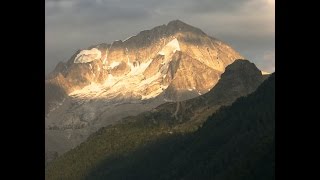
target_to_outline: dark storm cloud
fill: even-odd
[[[46,37],[46,73],[50,72],[59,61],[67,61],[76,50],[86,48],[94,44],[105,42],[111,43],[113,41],[119,39],[123,39],[136,34],[143,30],[150,29],[158,25],[167,24],[170,20],[179,19],[201,29],[208,34],[228,43],[246,57],[255,63],[261,68],[268,71],[274,69],[274,55],[269,55],[274,53],[274,0],[184,0],[78,0],[46,0],[46,21],[45,25]]]

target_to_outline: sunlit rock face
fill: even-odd
[[[89,134],[104,126],[114,123],[126,116],[133,115],[149,110],[167,101],[174,102],[193,98],[206,93],[215,86],[226,67],[237,59],[244,59],[241,55],[221,41],[207,35],[199,29],[175,19],[166,25],[159,26],[142,32],[123,41],[115,41],[109,44],[101,44],[92,46],[87,49],[77,51],[66,63],[60,62],[46,81],[46,86],[53,86],[58,89],[60,93],[46,92],[46,107],[46,145],[47,151],[56,151],[61,153],[77,145],[87,138]]]

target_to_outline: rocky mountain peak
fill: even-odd
[[[173,20],[168,23],[166,27],[168,32],[173,34],[179,32],[183,33],[186,32],[190,32],[195,33],[201,35],[206,35],[201,29],[194,27],[179,20]]]
[[[99,89],[109,88],[116,85],[112,83],[127,85],[126,81],[131,83],[135,81],[134,87],[143,87],[139,85],[145,81],[146,86],[155,86],[150,90],[146,91],[141,89],[131,95],[151,98],[160,94],[168,88],[171,93],[165,93],[172,100],[179,100],[183,97],[178,95],[185,91],[195,90],[192,96],[187,95],[183,95],[184,98],[190,98],[204,93],[215,85],[220,74],[224,72],[225,67],[232,63],[236,59],[242,58],[242,56],[224,43],[208,36],[201,30],[185,23],[179,20],[170,21],[167,25],[158,26],[150,30],[142,31],[136,35],[123,40],[119,40],[115,41],[110,44],[106,43],[99,44],[76,52],[67,63],[59,63],[53,74],[49,77],[53,79],[60,74],[64,77],[59,79],[67,93],[72,93],[82,89],[93,84],[99,86]],[[177,60],[174,55],[177,50],[183,53],[182,59]],[[189,66],[185,61],[189,61],[194,66]],[[202,86],[200,80],[206,82]],[[138,90],[132,86],[131,90]],[[141,92],[148,92],[147,94]],[[153,94],[151,97],[149,93]],[[156,91],[156,93],[151,92]]]
[[[230,66],[226,67],[226,70],[224,71],[245,71],[250,69],[254,71],[254,72],[258,72],[260,71],[255,65],[255,64],[246,59],[237,59],[233,62],[235,63],[230,64]],[[240,67],[242,68],[239,68]]]
[[[233,79],[243,75],[247,76],[244,79],[252,78],[251,79],[258,76],[262,76],[262,74],[260,70],[256,67],[254,63],[252,63],[248,60],[244,59],[237,59],[225,69],[225,73],[221,75],[221,79],[224,76],[229,76]]]

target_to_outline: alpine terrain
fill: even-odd
[[[98,44],[76,52],[67,62],[60,62],[45,81],[45,109],[46,117],[45,122],[46,162],[50,161],[55,157],[62,154],[86,141],[89,136],[101,128],[137,119],[142,119],[158,123],[173,122],[175,131],[195,130],[213,113],[223,105],[229,105],[239,97],[253,92],[269,75],[262,75],[260,70],[225,43],[208,35],[201,30],[178,20],[174,20],[165,25],[158,26],[150,30],[146,30],[124,40],[120,40],[109,43]]]
[[[244,90],[249,84],[254,83],[253,88],[262,80],[254,65],[246,61],[237,61],[228,67],[217,85],[217,91],[211,91],[205,95],[183,102],[185,105],[183,111],[190,112],[186,116],[176,115],[181,118],[172,117],[171,104],[167,103],[151,112],[146,112],[136,116],[127,117],[120,123],[102,128],[91,136],[83,143],[72,150],[59,157],[50,164],[46,170],[46,179],[171,179],[183,179],[254,180],[258,179],[269,180],[274,180],[274,161],[275,155],[274,151],[275,117],[274,111],[275,101],[275,77],[274,73],[259,86],[257,90],[245,97],[240,97],[228,107],[222,107],[217,111],[204,119],[200,117],[204,114],[203,109],[209,109],[218,105],[213,102],[221,100],[218,96],[220,88],[234,89],[225,93],[233,99],[238,91]],[[199,124],[195,119],[203,119],[203,123]]]

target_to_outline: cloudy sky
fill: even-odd
[[[246,58],[255,63],[260,69],[270,72],[274,72],[275,60],[275,0],[45,0],[45,42],[46,47],[45,58],[45,62],[46,74],[53,70],[56,64],[60,61],[66,61],[79,49],[84,49],[92,45],[105,42],[110,43],[115,40],[123,40],[144,30],[150,29],[159,25],[166,24],[172,20],[178,19],[186,23],[199,28],[209,35],[217,38],[225,42],[231,46]]]

